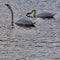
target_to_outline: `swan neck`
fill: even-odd
[[[32,10],[32,11],[26,14],[27,17],[34,17],[35,19],[36,15],[36,10]],[[32,13],[32,16],[31,15]]]
[[[11,25],[14,26],[13,22],[14,24],[13,19],[14,16],[13,11],[10,5],[8,4],[7,8],[8,7],[10,9],[11,13],[11,17],[12,21],[11,20]]]
[[[33,10],[34,14],[33,13],[33,17],[36,17],[36,10]]]

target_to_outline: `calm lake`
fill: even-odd
[[[60,60],[60,0],[0,0],[0,60]],[[50,19],[34,18],[28,18],[32,20],[32,21],[36,21],[35,27],[36,25],[36,27],[27,28],[23,27],[20,27],[15,24],[14,25],[14,28],[12,29],[10,28],[11,20],[11,15],[10,11],[5,5],[6,3],[10,4],[13,10],[14,14],[14,23],[19,20],[20,19],[26,16],[26,13],[32,11],[30,10],[35,9],[37,10],[37,14],[43,12],[47,12],[56,13],[55,17],[54,15],[55,18],[54,19]]]

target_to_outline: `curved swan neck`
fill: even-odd
[[[29,17],[34,17],[35,19],[36,15],[36,10],[33,9],[32,11],[27,13],[26,16]],[[33,14],[33,16],[29,16],[32,14]]]
[[[14,25],[13,22],[14,24],[13,18],[14,16],[13,11],[10,5],[8,4],[4,4],[10,9],[11,13],[11,17],[12,21],[11,20],[11,25],[14,26]]]

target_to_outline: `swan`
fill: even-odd
[[[36,25],[33,25],[37,22],[32,22],[31,19],[30,20],[27,16],[25,17],[24,17],[19,20],[15,22],[15,24],[19,26],[22,26],[25,27],[23,26],[28,27],[34,27]],[[10,5],[8,4],[4,4],[10,9],[11,13],[11,24],[12,28],[14,25],[14,14],[12,9]]]
[[[54,16],[56,13],[44,12],[41,13],[36,15],[36,10],[34,8],[32,11],[27,13],[26,16],[29,17],[35,17],[36,19],[36,17],[45,19],[46,18],[51,19],[49,18],[54,18]],[[30,15],[33,13],[33,16]]]

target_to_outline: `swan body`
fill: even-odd
[[[48,12],[42,12],[44,13],[37,14],[36,17],[39,17],[44,19],[45,18],[49,18],[47,19],[54,18],[54,16],[55,14]]]
[[[26,17],[22,18],[14,23],[19,26],[25,26],[30,27],[34,26],[35,22],[33,22],[29,19],[27,18],[29,17]]]

